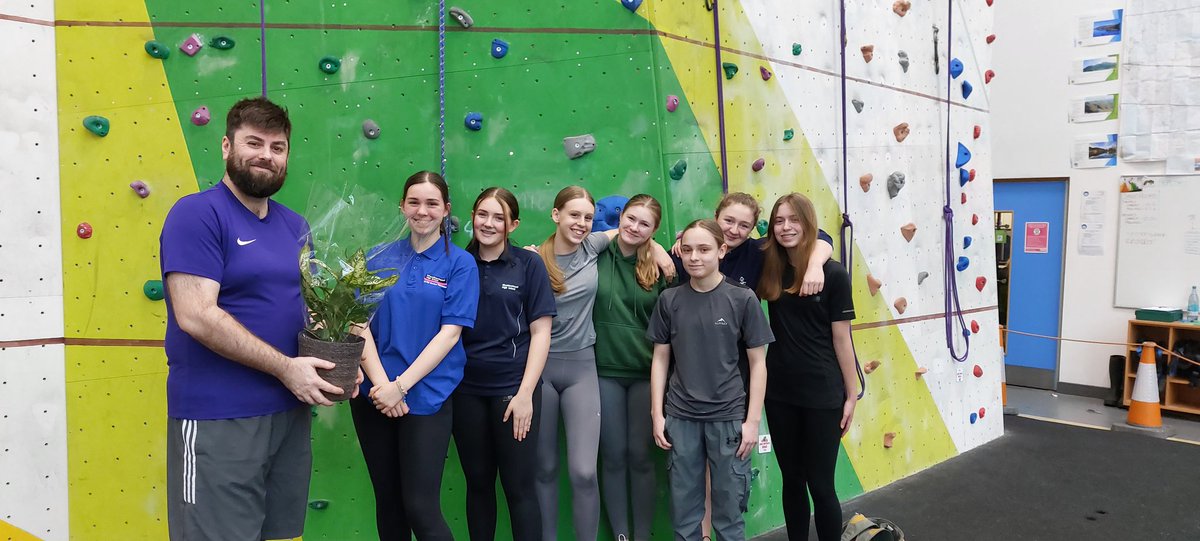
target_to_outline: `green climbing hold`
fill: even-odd
[[[794,130],[789,128],[784,131],[783,140],[787,141],[791,140],[794,136]]]
[[[726,80],[732,79],[738,71],[738,67],[732,63],[723,63],[722,66],[725,76]]]
[[[164,290],[162,280],[149,280],[144,283],[143,290],[145,296],[151,300],[156,301],[163,300],[164,296]]]
[[[225,50],[232,49],[236,43],[231,37],[225,36],[216,36],[210,40],[210,45],[216,49]]]
[[[672,166],[669,172],[670,178],[677,181],[681,179],[686,171],[687,167],[686,160],[680,159]]]
[[[83,121],[83,124],[86,129],[92,133],[100,137],[104,137],[109,133],[110,127],[110,123],[108,119],[101,116],[94,115],[86,117]]]
[[[760,219],[756,225],[756,229],[760,237],[766,235],[768,230],[768,222],[764,219]]]
[[[319,66],[320,70],[327,74],[335,74],[340,69],[341,61],[338,57],[327,56],[320,59]]]
[[[158,59],[168,59],[170,51],[169,48],[160,42],[153,40],[145,42],[145,50],[149,56]]]
[[[796,56],[800,55],[802,51],[802,45],[799,43],[793,43],[792,48],[792,53],[795,57]]]
[[[318,499],[310,501],[308,505],[311,509],[318,510],[323,510],[328,508],[331,503],[327,500]]]

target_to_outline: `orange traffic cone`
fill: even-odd
[[[1158,378],[1155,357],[1157,346],[1154,342],[1143,342],[1140,359],[1132,393],[1127,422],[1112,425],[1114,430],[1139,433],[1163,438],[1173,436],[1174,432],[1168,433],[1163,426],[1158,391]]]

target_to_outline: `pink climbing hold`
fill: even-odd
[[[204,45],[197,34],[193,34],[187,39],[181,43],[180,48],[182,52],[189,56],[194,56]]]
[[[759,157],[752,165],[752,170],[757,172],[763,169],[765,165],[765,159]]]
[[[871,274],[868,274],[866,278],[867,280],[869,291],[871,296],[875,296],[880,289],[882,285],[882,281],[875,277]]]
[[[150,190],[144,181],[138,180],[133,182],[129,185],[132,190],[141,198],[147,198],[150,194]]]
[[[673,112],[677,109],[679,102],[679,98],[674,95],[669,95],[666,100],[666,108],[668,112]]]
[[[869,173],[860,176],[859,183],[864,193],[869,191],[871,184],[873,180],[873,174]]]
[[[760,66],[760,73],[762,80],[766,81],[771,79],[772,75],[771,71],[766,68],[767,67]]]
[[[908,223],[900,228],[900,232],[907,242],[911,242],[914,236],[917,229],[916,225],[912,223]]]
[[[985,80],[985,84],[989,83],[993,79],[995,75],[994,71],[989,69],[985,72],[984,76]]]
[[[986,413],[986,409],[983,407],[981,407],[978,412],[978,415],[980,419],[984,418],[984,417]]]
[[[864,373],[869,374],[873,373],[881,365],[881,361],[877,360],[873,360],[863,366]]]
[[[883,444],[885,448],[892,448],[894,444],[894,440],[898,434],[894,432],[888,432],[883,435]]]
[[[86,222],[81,222],[76,229],[77,236],[82,239],[87,239],[91,238],[93,233],[93,229],[91,225]]]
[[[194,125],[201,126],[207,125],[211,118],[210,112],[206,106],[201,106],[192,113],[191,117],[191,121]]]
[[[898,314],[903,314],[908,306],[908,302],[905,297],[900,297],[895,301],[893,305],[896,310]]]
[[[975,365],[973,369],[973,375],[978,378],[981,378],[983,375],[983,370],[981,366],[977,365]]]
[[[874,45],[865,45],[861,47],[860,46],[860,50],[865,62],[869,63],[873,60]]]
[[[915,378],[920,380],[922,376],[928,372],[928,369],[924,367],[919,367],[915,372]]]

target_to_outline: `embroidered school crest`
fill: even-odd
[[[437,286],[445,289],[447,286],[447,279],[438,277],[428,274],[424,277],[424,283]]]

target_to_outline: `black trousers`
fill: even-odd
[[[351,413],[375,494],[377,530],[381,541],[411,541],[414,533],[418,541],[454,541],[440,506],[441,482],[451,433],[453,410],[451,401],[447,401],[437,413],[425,416],[409,414],[398,418],[389,418],[378,411],[367,397],[361,396],[350,401]]]
[[[765,406],[770,432],[782,479],[782,501],[789,540],[809,540],[809,495],[813,503],[813,511],[818,539],[822,541],[836,541],[841,537],[842,512],[835,486],[835,471],[841,435],[840,421],[842,413],[841,409],[819,409],[805,408],[782,402],[767,400]]]
[[[510,402],[505,397],[480,396],[457,392],[453,396],[454,405],[453,430],[455,443],[466,480],[466,511],[469,535],[472,541],[491,541],[495,539],[497,512],[495,484],[498,472],[503,487],[510,514],[513,541],[537,541],[543,532],[536,490],[537,446],[542,392],[539,384],[532,398],[534,409],[530,429],[523,441],[517,441],[513,436],[513,419],[501,421]]]

